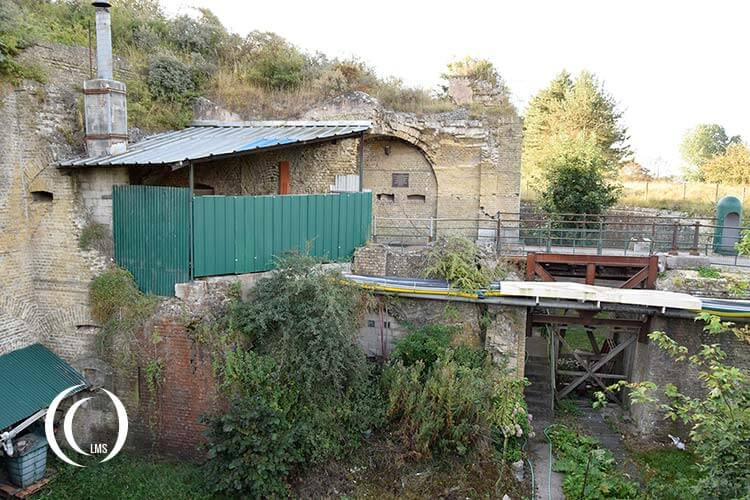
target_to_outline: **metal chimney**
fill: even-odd
[[[111,34],[110,3],[97,1],[92,3],[96,10],[97,68],[97,78],[85,81],[83,87],[87,154],[91,157],[124,153],[127,146],[127,114],[126,87],[124,83],[113,80],[113,60]]]
[[[100,2],[96,1],[92,3],[96,10],[96,40],[97,62],[97,75],[99,79],[113,80],[113,63],[111,33],[111,21],[109,9],[111,5],[109,2]]]

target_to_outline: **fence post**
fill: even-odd
[[[673,222],[672,241],[670,253],[674,255],[678,253],[677,243],[678,227],[678,223],[675,222],[674,224]]]
[[[598,239],[597,250],[597,254],[600,255],[602,254],[603,240],[603,228],[604,222],[600,220],[599,223],[599,230]]]
[[[690,252],[691,255],[700,255],[698,250],[699,246],[700,221],[696,221],[694,227],[693,242],[693,246]]]
[[[683,196],[682,200],[685,201],[686,199],[686,192],[687,182],[684,182],[683,185]]]
[[[429,222],[429,240],[430,242],[434,241],[435,234],[434,219],[433,217],[430,217]]]
[[[499,254],[501,246],[501,226],[502,222],[501,220],[501,216],[498,212],[497,216],[496,229],[496,253],[498,253]]]
[[[716,183],[715,199],[715,203],[719,202],[718,201],[719,195],[719,183]]]
[[[649,191],[648,192],[649,183],[647,180],[645,183],[645,197],[646,201],[648,201],[648,197]]]
[[[551,251],[551,222],[549,219],[547,222],[547,236],[546,251],[549,252]]]

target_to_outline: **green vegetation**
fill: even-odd
[[[697,500],[702,497],[693,494],[699,477],[695,458],[692,453],[674,448],[656,448],[648,451],[637,453],[635,457],[642,470],[642,478],[648,498],[671,500]]]
[[[593,139],[584,139],[582,135],[575,138],[556,141],[550,146],[550,154],[542,159],[537,164],[542,173],[543,185],[540,198],[540,208],[550,214],[600,214],[615,205],[621,191],[620,185],[613,179],[612,174],[615,165],[607,157]]]
[[[530,102],[524,123],[525,132],[523,146],[523,175],[537,183],[547,168],[550,158],[558,155],[559,143],[565,144],[573,141],[586,150],[596,150],[597,162],[616,172],[620,164],[629,154],[626,131],[621,122],[622,114],[617,108],[615,101],[603,88],[592,74],[584,71],[574,81],[566,71],[562,71],[550,84],[547,88],[539,92]]]
[[[718,343],[703,345],[692,355],[686,346],[680,344],[663,332],[655,331],[648,337],[677,363],[685,363],[697,371],[702,387],[701,396],[690,396],[681,392],[672,384],[664,385],[661,399],[654,394],[658,387],[653,382],[629,383],[622,381],[611,386],[611,391],[628,387],[633,404],[656,404],[672,421],[680,420],[690,428],[690,446],[697,460],[698,478],[691,492],[701,498],[743,498],[750,494],[750,457],[747,452],[750,441],[750,373],[743,369],[723,363],[726,356]],[[750,342],[750,336],[747,329],[722,321],[718,317],[703,313],[698,318],[704,323],[704,331],[709,335],[723,334],[736,336],[740,342]],[[599,405],[607,401],[600,391],[597,395]]]
[[[182,15],[171,19],[163,13],[157,0],[128,0],[117,3],[112,10],[112,37],[114,53],[127,58],[131,71],[127,80],[130,125],[147,130],[160,130],[184,126],[192,117],[192,101],[196,95],[204,95],[245,116],[284,118],[294,117],[302,107],[346,91],[355,90],[366,91],[396,110],[422,113],[445,111],[455,108],[447,98],[423,89],[406,87],[399,79],[378,77],[372,68],[355,59],[330,59],[323,55],[306,53],[273,33],[255,31],[244,37],[229,32],[208,9],[198,9],[196,17]],[[44,79],[37,69],[20,64],[18,56],[23,49],[36,42],[48,42],[88,47],[89,23],[93,22],[94,10],[88,2],[78,0],[58,1],[9,0],[0,4],[0,78],[15,82],[24,78]]]
[[[500,266],[490,268],[482,266],[479,247],[466,238],[456,237],[444,238],[440,237],[430,250],[427,256],[424,277],[445,280],[454,288],[470,292],[488,288],[491,282],[496,278],[505,275],[505,270]]]
[[[108,228],[103,224],[92,222],[88,222],[82,229],[79,238],[79,247],[84,250],[96,250],[108,256],[113,256],[113,241]]]
[[[530,431],[530,424],[523,397],[524,381],[506,375],[487,358],[484,350],[463,345],[450,347],[449,328],[433,326],[412,333],[399,343],[383,376],[388,401],[387,416],[394,425],[404,445],[424,457],[455,454],[464,456],[472,452],[514,461],[521,457],[521,445]],[[430,332],[438,333],[434,338]]]
[[[713,158],[702,165],[701,169],[706,181],[715,183],[746,184],[750,183],[750,148],[747,144],[741,143],[735,143],[729,145],[724,153]]]
[[[56,461],[49,465],[57,471],[50,486],[33,497],[36,499],[65,500],[112,498],[125,499],[161,498],[202,499],[208,496],[208,481],[199,466],[183,462],[168,462],[130,454],[122,453],[116,459],[101,465],[91,458],[87,467],[81,469],[69,466],[60,461]]]
[[[118,366],[130,366],[134,360],[132,346],[135,341],[135,334],[153,314],[158,303],[158,299],[154,296],[146,295],[140,292],[131,274],[126,270],[119,268],[112,268],[103,272],[92,281],[90,288],[90,297],[92,316],[102,327],[97,339],[98,349],[101,355],[111,356]]]
[[[703,278],[717,279],[721,277],[721,273],[717,269],[710,266],[702,266],[697,269],[698,275]]]
[[[740,136],[728,137],[724,128],[717,124],[699,124],[685,134],[680,148],[683,158],[692,168],[687,172],[688,176],[696,180],[706,180],[707,177],[703,167],[714,159],[725,154],[729,145],[741,143]],[[719,175],[719,179],[713,182],[731,181]]]
[[[222,388],[231,405],[229,411],[209,417],[209,468],[216,481],[214,488],[217,493],[256,496],[288,494],[287,478],[292,472],[343,454],[359,445],[363,435],[372,431],[382,420],[382,404],[370,365],[355,340],[359,305],[358,294],[342,284],[335,274],[326,272],[310,257],[290,256],[279,261],[278,270],[258,283],[249,302],[234,304],[230,326],[241,333],[237,343],[226,355],[218,367]]]
[[[587,499],[633,499],[639,497],[638,485],[616,470],[616,465],[612,453],[601,447],[599,441],[592,437],[584,435],[564,425],[555,424],[544,430],[550,440],[553,453],[556,459],[553,467],[555,471],[565,473],[563,489],[566,498]]]

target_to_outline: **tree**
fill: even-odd
[[[750,149],[747,144],[739,143],[733,143],[728,146],[723,154],[715,156],[704,164],[700,169],[706,181],[713,183],[745,184],[750,183]]]
[[[716,156],[724,154],[727,148],[731,144],[738,143],[741,141],[740,136],[728,137],[725,130],[721,125],[715,124],[699,124],[685,134],[680,149],[683,158],[689,166],[686,173],[690,176],[699,180],[705,180],[702,174],[701,167]]]
[[[581,134],[573,139],[563,138],[551,142],[549,146],[550,150],[539,166],[543,174],[544,186],[541,193],[540,205],[543,210],[551,214],[561,213],[570,214],[601,214],[616,203],[621,188],[616,182],[617,164],[602,152],[594,137],[585,138]]]
[[[622,163],[629,156],[628,138],[625,127],[621,123],[622,114],[617,108],[616,103],[591,73],[583,71],[574,82],[567,71],[562,71],[550,84],[547,88],[539,92],[531,101],[525,117],[525,129],[523,149],[523,170],[526,175],[540,177],[543,170],[542,165],[547,161],[547,157],[554,150],[553,143],[560,138],[575,138],[579,136],[593,141],[603,157],[612,164]]]

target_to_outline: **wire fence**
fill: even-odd
[[[471,219],[451,218],[397,218],[373,217],[372,241],[395,245],[418,245],[430,242],[441,236],[461,236],[487,246],[494,246],[498,253],[509,255],[522,255],[532,251],[563,253],[585,253],[613,255],[648,255],[665,252],[712,256],[719,263],[729,265],[750,265],[750,260],[736,257],[735,246],[745,228],[718,224],[711,218],[691,218],[617,213],[608,215],[556,214],[551,216],[536,214],[500,213],[494,218]]]
[[[709,204],[714,205],[725,196],[734,196],[741,200],[744,205],[750,195],[750,185],[733,185],[717,183],[707,183],[688,181],[681,182],[660,180],[646,181],[623,181],[623,190],[620,201],[624,204],[632,202],[646,203],[657,202],[691,202],[697,204]],[[534,188],[534,184],[524,180],[522,184],[522,200],[536,200],[539,194]]]

